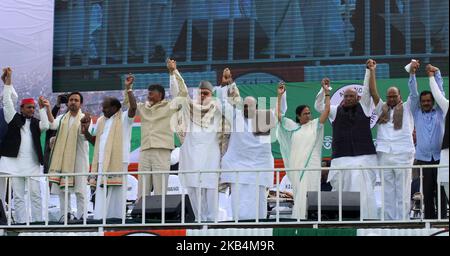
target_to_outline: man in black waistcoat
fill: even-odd
[[[12,77],[12,72],[11,68],[4,68],[2,78],[4,82],[3,100],[4,112],[4,118],[8,125],[8,129],[0,147],[0,170],[5,173],[25,176],[41,174],[41,166],[43,163],[43,155],[40,140],[41,132],[49,128],[48,117],[50,110],[50,103],[42,97],[39,98],[40,114],[41,121],[35,118],[34,119],[35,105],[34,99],[22,99],[20,107],[20,113],[16,112],[12,97],[14,90],[11,83]],[[26,178],[26,177],[12,178],[13,201],[14,199],[15,212],[14,216],[16,223],[24,223],[29,221],[25,201],[25,189],[28,188],[31,200],[30,204],[31,208],[32,221],[42,221],[42,204],[41,199],[39,177]]]
[[[374,219],[378,218],[374,189],[376,178],[376,172],[365,167],[377,166],[377,157],[372,137],[371,128],[371,98],[369,88],[370,68],[376,63],[372,60],[368,60],[366,64],[366,70],[363,89],[360,98],[354,88],[348,89],[344,92],[344,97],[343,102],[339,105],[331,105],[329,118],[332,123],[333,134],[332,145],[332,155],[331,168],[353,168],[345,171],[331,169],[328,176],[328,180],[332,187],[332,191],[339,191],[339,189],[345,192],[360,192],[360,206],[361,214],[364,219]],[[323,106],[316,105],[316,111],[322,112]],[[323,97],[323,91],[320,91],[317,97]],[[315,102],[323,102],[320,98]]]

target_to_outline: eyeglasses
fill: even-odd
[[[208,91],[202,91],[199,93],[203,96],[209,96],[212,94]]]

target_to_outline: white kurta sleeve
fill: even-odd
[[[286,114],[287,110],[287,99],[286,97],[287,91],[285,91],[281,98],[280,108],[281,112],[281,115],[284,116]],[[278,103],[276,107],[276,108],[271,110],[275,115],[276,116],[277,116],[278,110]]]
[[[171,108],[173,111],[177,111],[181,109],[182,108],[187,107],[188,104],[192,102],[192,101],[188,93],[188,90],[183,78],[181,76],[177,69],[170,76],[170,88],[173,95],[173,98],[171,102]]]
[[[52,130],[57,130],[59,126],[61,119],[63,116],[64,115],[60,115],[56,117],[53,122],[49,122],[49,129]]]
[[[11,121],[16,113],[16,111],[14,107],[13,99],[12,98],[15,91],[12,85],[4,85],[3,98],[4,116],[5,120],[7,123],[11,122]]]
[[[40,119],[39,124],[39,125],[41,132],[49,129],[49,122],[47,114],[47,111],[45,107],[39,110]]]
[[[366,69],[365,77],[364,79],[362,91],[362,94],[359,102],[360,102],[361,105],[366,116],[369,117],[371,116],[371,105],[372,101],[370,93],[369,83],[370,75],[370,70],[368,69]]]
[[[285,114],[288,108],[287,105],[287,92],[285,91],[286,92],[282,95],[281,102],[281,111],[282,115],[286,115]]]
[[[322,114],[325,109],[325,93],[323,89],[324,88],[321,88],[316,97],[315,104],[314,106],[316,111]],[[337,109],[338,106],[334,105],[331,105],[330,108],[329,119],[332,121],[330,122],[334,121],[335,117],[336,117]]]
[[[232,103],[233,99],[233,96],[238,95],[239,97],[239,90],[235,82],[232,83],[225,86],[216,86],[215,88],[216,96],[222,100],[222,98],[225,99],[231,98],[229,99]]]
[[[314,106],[316,111],[320,113],[322,113],[325,109],[325,97],[323,88],[322,87],[316,96],[315,104]]]
[[[11,86],[12,90],[11,97],[13,104],[17,104],[18,99],[18,95],[16,91],[15,92],[15,88]]]
[[[336,117],[337,111],[338,106],[334,105],[332,105],[331,104],[330,109],[329,117],[328,117],[331,121],[332,122],[334,121]]]
[[[178,70],[175,70],[170,76],[170,89],[173,96],[174,97],[189,97],[188,90],[183,78],[182,77]]]
[[[435,77],[429,77],[430,88],[434,98],[437,104],[442,110],[444,114],[444,116],[447,114],[449,106],[449,100],[445,98],[444,94],[443,93],[440,89],[436,81]]]
[[[226,120],[231,123],[233,124],[235,123],[234,121],[236,117],[236,116],[243,115],[242,111],[238,109],[239,108],[233,106],[228,102],[227,97],[222,97],[220,100],[222,113]]]
[[[174,74],[171,74],[169,78],[170,78],[169,82],[170,90],[171,93],[173,98],[177,97],[177,96],[179,92],[178,83]]]
[[[297,129],[300,127],[299,124],[292,120],[284,116],[283,109],[283,103],[284,101],[284,105],[287,106],[287,101],[285,96],[283,99],[282,97],[282,101],[281,106],[282,104],[281,110],[283,115],[281,121],[281,123],[279,123],[281,129],[279,129],[284,131],[284,132],[289,134],[288,137],[290,138],[292,131]],[[284,96],[286,93],[285,91],[285,93]],[[287,110],[287,107],[286,108]]]
[[[282,121],[282,125],[285,130],[290,131],[294,130],[299,128],[299,124],[292,120],[286,117],[283,117]]]

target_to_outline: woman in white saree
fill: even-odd
[[[285,95],[286,88],[284,83],[280,83],[278,89],[278,100],[277,113],[278,117],[277,134],[277,138],[279,142],[285,168],[299,169],[299,170],[287,172],[288,177],[292,184],[294,195],[294,205],[292,217],[298,219],[306,219],[307,211],[306,212],[307,203],[306,196],[308,191],[320,191],[319,182],[321,178],[321,170],[307,171],[302,170],[305,168],[321,168],[321,153],[323,138],[323,123],[327,120],[330,110],[330,79],[324,78],[321,83],[325,93],[325,110],[320,117],[312,120],[311,115],[310,108],[305,105],[298,106],[296,110],[296,122],[284,116],[283,110],[287,108],[281,104],[286,104]]]

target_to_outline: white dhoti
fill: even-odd
[[[10,179],[12,189],[15,218],[15,223],[26,223],[27,217],[30,217],[30,205],[31,207],[31,217],[30,222],[37,221],[42,221],[42,202],[41,198],[39,177],[28,178],[22,177]],[[33,155],[31,137],[31,132],[27,135],[22,130],[22,140],[19,153],[17,157],[0,157],[0,170],[6,174],[27,176],[30,175],[37,175],[41,174],[41,167],[37,159],[37,156]],[[28,181],[29,180],[30,185],[28,188]],[[24,193],[28,190],[28,194]]]
[[[15,223],[26,223],[29,215],[29,209],[31,208],[31,219],[28,220],[31,222],[37,222],[42,221],[42,203],[41,198],[40,183],[38,180],[31,178],[27,179],[23,177],[17,178],[12,178],[12,183],[13,195],[15,214]],[[25,192],[26,188],[28,191],[28,196],[30,200],[27,200]],[[28,201],[31,207],[26,206],[26,201]]]
[[[219,202],[218,201],[218,193],[217,189],[204,188],[196,187],[186,187],[186,188],[196,220],[200,219],[202,221],[214,221],[216,216]],[[200,216],[199,213],[199,206],[200,208]]]
[[[384,181],[384,202],[385,208],[384,215],[386,220],[394,220],[409,219],[410,206],[411,200],[410,201],[412,174],[412,169],[397,169],[383,169]],[[380,166],[393,166],[412,165],[414,160],[414,153],[406,153],[398,154],[378,152],[378,161]]]
[[[117,185],[111,185],[106,188],[100,184],[104,183],[100,181],[105,177],[101,175],[103,166],[99,162],[99,174],[97,180],[96,193],[95,200],[94,219],[113,218],[122,218],[126,213],[126,204],[127,182],[127,176],[122,180],[123,184],[119,186]],[[128,163],[123,163],[123,171],[126,172],[128,171]]]
[[[211,125],[207,128],[203,128],[191,122],[191,127],[194,127],[192,132],[187,132],[184,142],[180,148],[179,171],[190,170],[198,170],[198,172],[192,173],[180,173],[179,178],[182,185],[187,190],[196,219],[200,218],[203,221],[210,221],[214,220],[218,207],[218,188],[219,174],[212,172],[205,172],[205,170],[216,170],[220,169],[220,148],[217,134],[218,126],[218,122],[222,118],[214,118],[215,125]],[[198,217],[198,206],[201,210]],[[200,198],[197,191],[200,190]]]
[[[376,180],[376,171],[363,168],[367,166],[377,166],[377,156],[375,155],[366,155],[347,157],[342,157],[336,158],[331,161],[331,168],[341,168],[350,167],[355,169],[353,170],[330,170],[328,177],[328,180],[332,187],[332,191],[339,191],[339,181],[342,181],[341,188],[343,192],[360,192],[360,206],[361,214],[364,219],[378,219],[374,188]]]
[[[267,218],[267,201],[266,186],[262,185],[248,184],[243,184],[231,183],[231,198],[233,215],[233,219],[245,220]],[[260,196],[258,201],[257,196]]]
[[[235,124],[231,133],[227,150],[222,159],[221,164],[222,170],[241,170],[240,172],[222,172],[220,178],[221,182],[231,184],[231,201],[233,216],[233,220],[253,220],[267,217],[267,199],[266,188],[273,186],[273,175],[274,162],[271,145],[271,138],[270,134],[264,135],[257,135],[252,131],[255,131],[256,118],[247,119],[241,109],[234,109],[235,113],[228,112],[224,115],[230,123]],[[233,109],[232,106],[227,105],[226,111]],[[242,170],[259,170],[260,171],[246,172]],[[274,119],[273,113],[267,112],[271,114]]]

